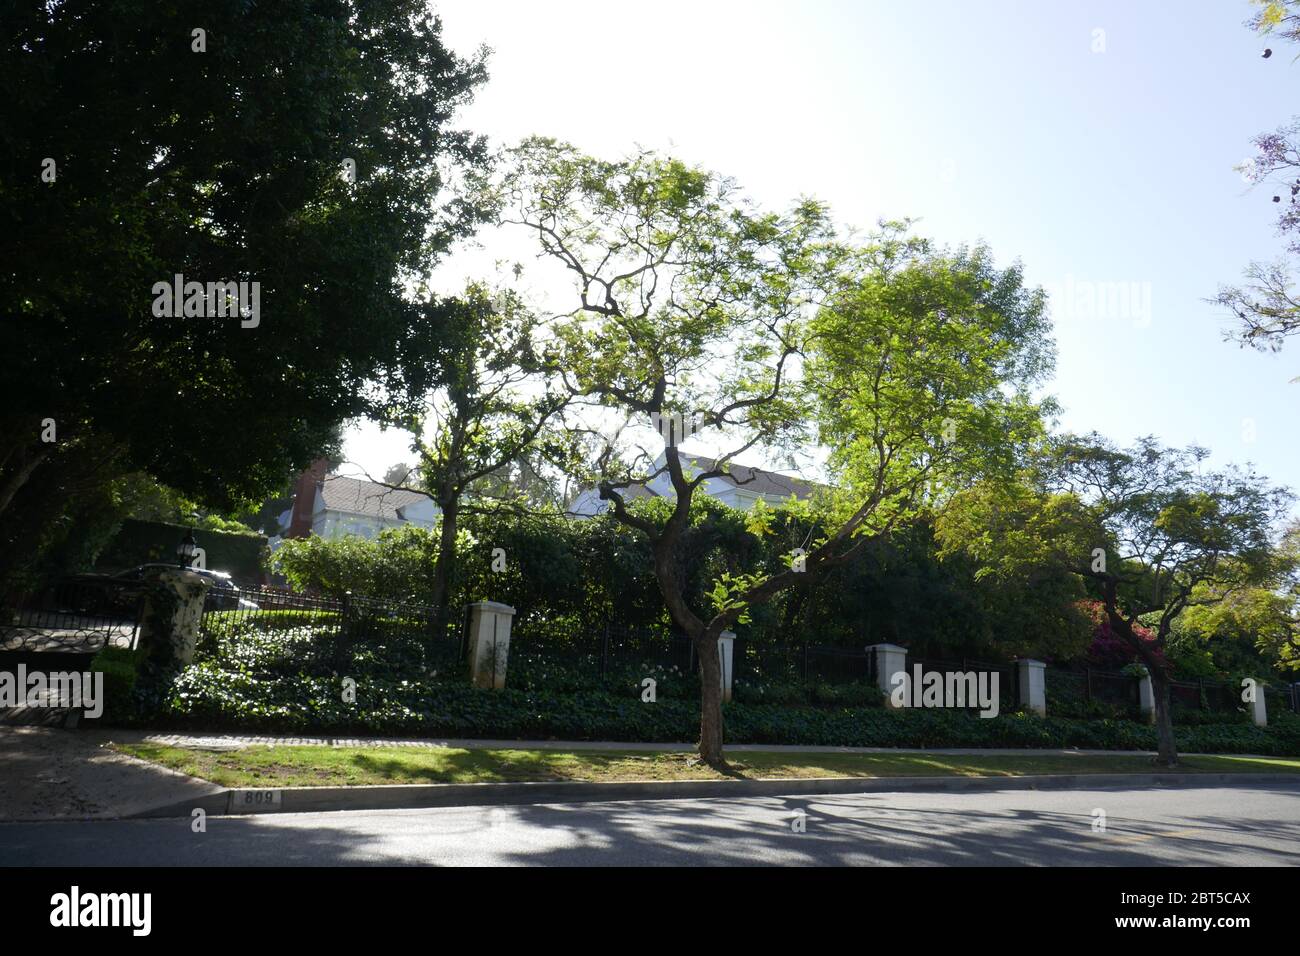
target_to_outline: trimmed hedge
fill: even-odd
[[[189,532],[189,527],[161,522],[126,519],[115,537],[102,551],[95,563],[96,568],[104,570],[119,570],[146,563],[174,561],[176,544]],[[206,566],[210,569],[230,573],[235,582],[241,585],[257,583],[262,579],[268,539],[261,535],[211,530],[198,530],[195,535],[206,554]]]
[[[266,676],[222,670],[210,662],[189,667],[166,684],[141,697],[141,719],[155,727],[289,733],[358,733],[392,735],[631,741],[691,741],[698,733],[698,704],[681,699],[661,698],[653,704],[603,691],[561,694],[553,691],[509,689],[492,693],[436,680],[357,677],[356,703],[344,703],[342,676]],[[725,706],[726,741],[732,743],[820,745],[824,746],[1068,748],[1154,750],[1156,743],[1154,728],[1128,720],[1085,720],[1014,713],[988,719],[950,710],[891,710],[879,707],[811,708],[735,702]],[[1300,756],[1300,717],[1284,712],[1274,716],[1268,729],[1244,723],[1176,727],[1179,750]]]

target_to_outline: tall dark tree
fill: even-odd
[[[473,228],[481,215],[460,186],[485,160],[481,139],[454,126],[453,115],[485,78],[485,49],[463,58],[444,45],[439,20],[422,0],[288,0],[266,3],[53,0],[47,4],[7,4],[0,13],[0,265],[0,514],[21,504],[21,495],[60,455],[93,454],[115,472],[142,471],[216,507],[270,492],[319,453],[340,420],[384,411],[396,395],[421,393],[446,326],[445,309],[408,294],[442,251]],[[172,317],[154,287],[178,276],[201,283],[247,283],[259,283],[258,316]],[[218,296],[196,304],[213,311]]]

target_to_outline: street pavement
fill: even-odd
[[[812,797],[712,799],[289,814],[206,818],[206,832],[195,833],[190,819],[0,823],[0,865],[217,865],[221,866],[410,864],[446,866],[583,865],[662,866],[753,865],[1065,865],[1069,866],[1236,865],[1293,866],[1300,863],[1300,783],[1267,786],[1163,789],[1108,788],[1087,790],[891,793]]]

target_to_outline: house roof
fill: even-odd
[[[719,480],[725,481],[744,491],[787,498],[792,495],[801,500],[808,498],[817,486],[812,482],[780,473],[734,464],[729,465],[727,474],[719,476]],[[682,455],[698,471],[708,471],[716,467],[717,460],[693,455]]]
[[[634,500],[646,498],[654,498],[661,497],[654,489],[648,487],[643,484],[632,484],[622,489],[618,489],[618,493],[626,500]]]
[[[343,512],[396,521],[403,520],[400,510],[411,505],[428,500],[427,496],[416,492],[392,489],[373,482],[341,476],[327,476],[320,487],[321,499],[326,510]]]
[[[816,483],[783,474],[731,463],[727,474],[719,476],[717,480],[731,484],[742,492],[774,496],[785,500],[792,495],[801,500],[808,498],[817,487]],[[627,501],[643,498],[660,497],[658,492],[643,483],[634,483],[618,492]],[[702,472],[711,470],[716,467],[717,461],[706,457],[683,454],[683,459],[688,471]]]

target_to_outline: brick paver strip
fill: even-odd
[[[120,730],[106,733],[106,737],[120,743],[140,742],[195,749],[238,749],[252,745],[287,746],[374,747],[540,750],[576,751],[587,750],[617,750],[659,752],[694,751],[697,745],[689,742],[662,743],[603,741],[507,740],[435,738],[403,738],[167,733]],[[1032,756],[1055,755],[1151,755],[1155,751],[1006,748],[906,748],[752,744],[725,746],[728,752],[898,754],[909,753],[960,755],[1014,755]],[[1268,759],[1267,755],[1238,754],[1216,755]],[[1187,753],[1182,756],[1205,756],[1209,754]]]

